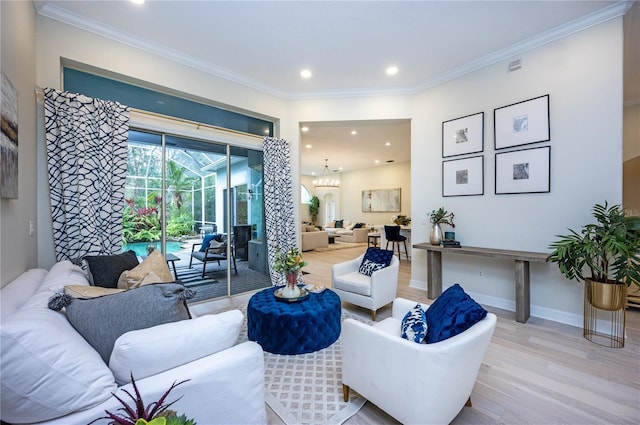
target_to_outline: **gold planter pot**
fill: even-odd
[[[626,300],[626,284],[620,282],[610,281],[606,283],[592,280],[586,278],[585,283],[590,289],[588,292],[589,301],[593,306],[603,310],[614,311],[619,310],[625,306]]]

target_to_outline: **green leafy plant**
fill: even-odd
[[[593,208],[593,215],[598,223],[584,225],[579,233],[569,228],[569,235],[555,235],[560,239],[550,244],[549,248],[553,249],[552,253],[548,256],[547,261],[557,263],[562,274],[571,279],[584,280],[583,271],[586,266],[591,274],[590,279],[601,282],[624,282],[628,285],[634,283],[640,286],[640,216],[627,216],[619,204],[609,207],[606,201],[604,205],[596,204]]]
[[[286,251],[277,250],[276,257],[274,263],[274,270],[277,272],[287,274],[292,273],[296,273],[303,267],[308,264],[303,260],[302,255],[298,249],[299,248],[292,248]]]
[[[441,207],[437,210],[432,210],[430,214],[430,222],[436,224],[445,224],[455,228],[454,219],[454,213],[448,211],[443,208],[445,207]]]
[[[399,215],[394,218],[393,222],[398,225],[408,226],[411,222],[411,218],[405,215]]]
[[[188,419],[184,414],[179,416],[173,411],[168,409],[172,405],[182,398],[182,397],[168,403],[165,401],[170,392],[175,388],[189,380],[174,382],[171,386],[160,398],[160,399],[145,406],[132,374],[131,381],[134,391],[135,396],[126,390],[122,389],[132,400],[134,404],[130,404],[114,393],[111,394],[121,403],[123,407],[118,409],[117,413],[106,411],[107,416],[98,418],[89,423],[90,425],[99,420],[104,419],[110,419],[112,424],[121,425],[196,425],[193,419]]]
[[[320,202],[318,196],[314,196],[310,198],[309,211],[311,217],[312,223],[315,224],[316,222],[319,211],[319,206]]]

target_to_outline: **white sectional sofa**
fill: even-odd
[[[364,223],[361,223],[362,227],[358,228],[353,228],[358,224],[347,220],[342,220],[342,227],[335,227],[337,222],[333,221],[326,223],[325,229],[329,235],[341,236],[338,241],[342,242],[357,243],[367,243],[368,229]]]
[[[173,390],[166,401],[181,398],[170,408],[202,424],[263,424],[267,422],[264,398],[264,362],[262,348],[254,342],[236,344],[244,316],[239,310],[174,322],[125,333],[117,339],[109,364],[105,363],[99,354],[71,324],[64,313],[49,309],[47,305],[52,295],[62,292],[65,285],[89,285],[86,275],[80,267],[66,261],[56,264],[51,270],[31,269],[3,288],[0,294],[1,397],[0,414],[3,421],[11,423],[85,424],[105,415],[105,409],[115,413],[121,406],[111,393],[127,398],[121,390],[133,391],[131,384],[118,385],[116,376],[131,372],[146,404],[156,401],[173,383],[188,380]]]
[[[326,231],[322,231],[318,230],[315,226],[303,224],[301,228],[302,251],[310,251],[316,248],[322,248],[328,246],[328,234]]]

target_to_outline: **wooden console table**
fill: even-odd
[[[423,249],[427,251],[428,273],[427,271],[428,298],[433,300],[442,293],[442,252],[485,257],[500,259],[510,259],[515,261],[515,284],[516,318],[517,322],[525,323],[530,316],[530,262],[545,262],[548,254],[536,252],[520,251],[465,246],[458,248],[448,248],[428,243],[419,243],[412,246],[416,249]]]

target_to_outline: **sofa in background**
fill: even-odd
[[[321,248],[328,247],[328,234],[326,231],[322,231],[314,227],[316,226],[303,224],[301,227],[302,251],[308,251],[312,250],[316,248]]]
[[[173,390],[168,400],[180,398],[171,408],[201,423],[221,423],[236,424],[267,423],[264,399],[264,361],[262,348],[254,342],[236,344],[244,316],[237,310],[173,322],[125,333],[117,339],[108,365],[100,355],[71,324],[65,313],[48,309],[48,302],[53,295],[62,293],[67,285],[89,287],[87,276],[81,268],[63,260],[49,270],[31,269],[0,290],[1,405],[0,409],[1,420],[10,423],[85,424],[105,415],[105,409],[114,412],[122,406],[111,393],[126,397],[122,390],[134,393],[128,377],[132,372],[145,403],[157,400],[173,383],[188,380]],[[127,291],[144,290],[145,286]]]
[[[358,243],[367,243],[368,239],[367,237],[369,231],[365,223],[356,223],[346,220],[334,220],[326,224],[325,229],[330,235],[336,235],[341,237],[337,239],[339,242]]]

